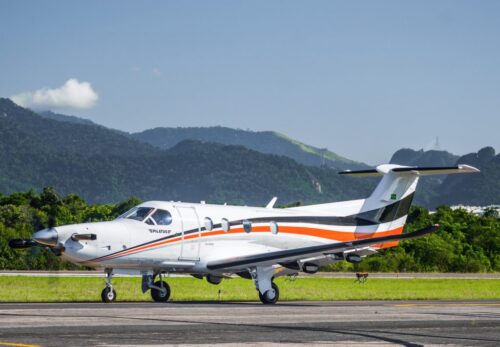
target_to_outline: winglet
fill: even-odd
[[[277,197],[273,197],[270,201],[266,206],[267,209],[272,209],[274,206],[277,200]]]

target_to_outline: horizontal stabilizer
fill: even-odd
[[[474,167],[468,165],[462,164],[456,166],[442,167],[416,167],[393,165],[387,164],[385,165],[380,165],[375,169],[352,171],[349,170],[340,172],[338,173],[342,175],[364,177],[371,177],[382,176],[382,175],[390,172],[397,173],[411,173],[415,174],[419,176],[432,175],[441,175],[461,173],[473,173],[481,171]]]

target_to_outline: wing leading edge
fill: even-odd
[[[392,241],[399,241],[421,237],[431,233],[439,229],[440,225],[436,224],[411,233],[393,235],[356,240],[346,242],[332,243],[323,245],[306,247],[272,252],[246,256],[214,261],[207,264],[208,270],[226,270],[246,268],[252,266],[270,265],[280,262],[284,262],[302,259],[302,258],[347,251],[362,247],[379,244]]]

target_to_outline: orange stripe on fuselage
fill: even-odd
[[[379,237],[400,234],[403,232],[403,226],[389,231],[369,233],[349,232],[343,232],[324,229],[304,227],[284,226],[279,226],[279,232],[282,233],[315,237],[342,242],[352,241],[358,239],[363,239],[370,238],[375,236]],[[105,256],[100,260],[108,260],[134,253],[169,244],[181,241],[199,238],[230,234],[241,234],[245,233],[243,228],[234,228],[226,232],[222,230],[217,230],[208,232],[189,234],[191,235],[179,236],[174,238],[151,243],[140,247],[129,249],[113,255]],[[254,226],[251,233],[260,232],[270,232],[269,226]],[[374,245],[375,248],[386,248],[395,246],[399,243],[397,241]]]

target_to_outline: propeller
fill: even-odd
[[[15,249],[24,249],[40,245],[31,239],[13,239],[8,242],[9,247]]]
[[[13,249],[24,249],[32,247],[46,247],[50,249],[55,255],[60,256],[64,250],[64,247],[58,241],[58,236],[57,231],[53,228],[48,228],[37,231],[33,234],[31,239],[13,239],[9,241],[9,247]]]

